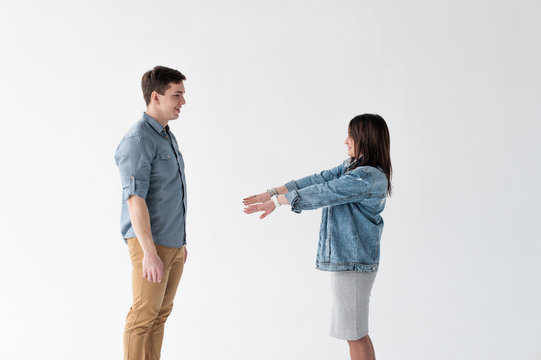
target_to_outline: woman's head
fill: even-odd
[[[351,158],[352,165],[350,169],[353,169],[359,166],[370,166],[379,168],[384,172],[387,177],[388,183],[388,193],[390,196],[391,190],[391,186],[392,168],[390,156],[390,140],[389,131],[386,122],[381,116],[374,114],[363,114],[355,117],[349,122],[348,131],[348,137],[345,142],[348,146],[348,154]]]

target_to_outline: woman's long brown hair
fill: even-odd
[[[351,165],[349,171],[359,166],[371,166],[381,169],[385,174],[388,180],[387,193],[391,195],[392,185],[391,187],[392,169],[390,154],[390,139],[388,127],[384,119],[380,116],[376,114],[363,114],[355,117],[349,122],[348,131],[348,135],[353,138],[355,149],[355,157],[351,157]]]

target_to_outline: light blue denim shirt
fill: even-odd
[[[385,206],[387,187],[387,178],[381,170],[370,166],[361,166],[349,171],[349,159],[332,169],[286,183],[288,192],[285,196],[291,204],[292,211],[299,213],[303,210],[309,210],[323,208],[316,262],[316,269],[328,271],[348,271],[373,272],[378,270],[380,253],[380,241],[383,228],[383,220],[380,214]]]
[[[120,172],[121,181],[123,189],[121,219],[121,233],[124,239],[136,237],[130,218],[126,200],[132,195],[136,195],[146,200],[150,218],[152,236],[155,243],[169,247],[182,247],[186,242],[185,226],[187,201],[184,168],[184,162],[175,137],[169,129],[169,126],[164,127],[155,119],[144,113],[141,120],[132,127],[122,139],[115,153],[115,160]]]

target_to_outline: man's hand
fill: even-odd
[[[143,277],[147,280],[153,282],[161,282],[163,277],[163,263],[156,251],[146,253],[145,251],[142,263],[143,271]]]
[[[273,212],[276,207],[276,206],[272,200],[269,200],[262,203],[258,203],[253,205],[249,205],[245,207],[244,211],[246,214],[250,214],[256,212],[264,211],[264,213],[260,216],[260,220],[264,218],[268,215]]]

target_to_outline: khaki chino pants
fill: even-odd
[[[157,252],[164,265],[164,274],[161,283],[153,283],[143,278],[142,262],[143,252],[138,240],[134,238],[128,238],[128,245],[132,266],[132,276],[133,304],[127,315],[124,334],[124,360],[159,360],[164,334],[164,324],[173,307],[173,302],[183,270],[185,255],[185,248],[172,248],[155,244]]]

